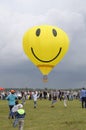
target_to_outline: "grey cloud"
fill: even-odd
[[[59,1],[57,0],[52,1],[52,0],[43,1],[39,0],[33,2],[32,0],[27,1],[29,0],[24,0],[20,1],[20,0],[13,1],[7,0],[9,1],[2,1],[0,5],[0,37],[0,82],[1,86],[6,87],[13,87],[11,86],[20,87],[28,86],[31,87],[42,87],[40,88],[47,87],[66,88],[71,87],[69,88],[76,87],[81,87],[81,86],[85,80],[86,74],[85,70],[86,62],[85,57],[86,49],[86,1],[76,0],[68,1],[70,0],[65,0],[65,2],[62,0]],[[38,70],[29,60],[26,56],[23,51],[22,44],[22,39],[25,31],[31,27],[35,25],[39,25],[40,24],[49,24],[57,26],[63,29],[68,35],[70,40],[70,44],[68,52],[63,59],[53,70],[48,76],[49,80],[45,85],[42,81],[42,74]],[[20,7],[20,3],[21,1],[21,5]]]

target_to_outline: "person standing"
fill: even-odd
[[[65,91],[63,95],[64,107],[67,107],[67,93]]]
[[[11,92],[6,98],[7,101],[8,99],[9,108],[10,112],[8,112],[11,113],[11,111],[14,105],[15,105],[15,102],[18,98],[16,94],[15,96],[15,90],[11,90],[10,92]],[[9,117],[8,117],[10,120],[11,115],[9,114]],[[14,118],[12,115],[12,120]]]
[[[86,108],[86,89],[84,88],[83,87],[80,93],[80,97],[82,104],[82,108]]]
[[[36,91],[33,93],[33,95],[34,107],[35,109],[37,106],[37,100],[39,97]]]

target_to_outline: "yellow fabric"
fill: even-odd
[[[24,114],[26,112],[22,109],[20,109],[16,111],[20,114]]]
[[[69,40],[67,34],[61,29],[57,27],[48,25],[41,25],[39,26],[35,26],[28,30],[25,34],[23,38],[23,48],[25,53],[28,57],[33,63],[34,65],[38,67],[38,68],[41,72],[44,75],[48,75],[49,73],[53,68],[54,67],[60,62],[68,50],[69,44]]]

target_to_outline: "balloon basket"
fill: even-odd
[[[48,79],[47,75],[44,75],[43,78],[43,82],[48,82]]]

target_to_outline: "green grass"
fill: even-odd
[[[79,100],[69,101],[68,102],[68,107],[66,108],[64,107],[63,102],[64,101],[59,101],[56,103],[54,108],[51,108],[51,101],[47,100],[38,100],[37,104],[37,108],[35,110],[33,107],[33,101],[31,100],[27,100],[25,106],[24,106],[26,113],[25,123],[24,126],[24,130],[86,130],[86,109],[82,109],[81,106],[81,102]],[[18,130],[18,126],[17,128],[13,128],[12,125],[12,120],[9,120],[8,117],[9,108],[8,107],[8,101],[0,100],[0,130]]]

